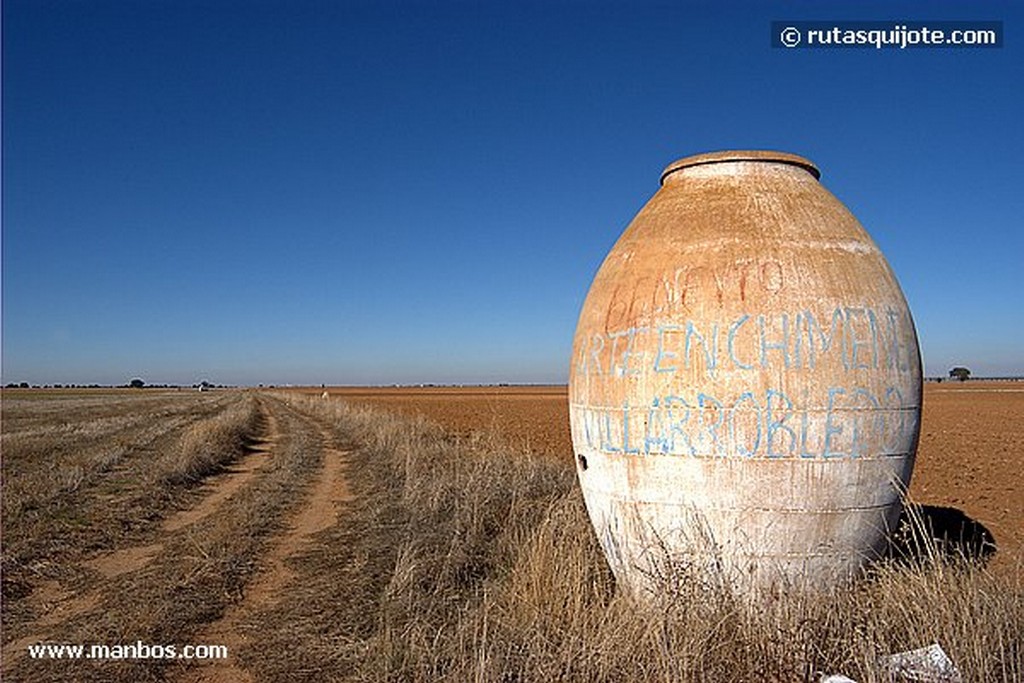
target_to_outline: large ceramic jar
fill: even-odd
[[[852,575],[883,548],[900,512],[901,493],[909,483],[918,439],[922,368],[914,325],[898,281],[874,242],[846,207],[819,183],[819,170],[808,160],[784,152],[730,151],[688,157],[671,164],[661,175],[661,186],[620,237],[596,275],[583,306],[575,335],[569,389],[571,428],[579,478],[590,517],[617,580],[632,590],[657,590],[655,578],[678,567],[720,573],[737,585],[825,585]]]

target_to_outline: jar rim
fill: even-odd
[[[664,185],[667,176],[683,169],[695,166],[722,163],[751,161],[788,164],[800,167],[807,171],[816,179],[820,179],[820,171],[812,162],[805,158],[795,154],[784,152],[768,150],[726,150],[699,154],[685,157],[677,160],[668,165],[662,173],[660,179],[660,184]]]

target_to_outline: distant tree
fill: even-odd
[[[133,378],[129,383],[130,388],[142,388],[145,386],[145,382],[139,378]]]
[[[957,379],[962,382],[967,380],[970,376],[971,372],[968,368],[962,367],[955,367],[949,371],[950,378]]]
[[[26,389],[30,387],[29,383],[24,381],[19,384],[19,388],[24,388]]]

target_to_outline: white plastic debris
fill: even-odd
[[[825,677],[821,679],[820,683],[857,683],[857,682],[843,675],[837,674],[833,674]]]
[[[910,681],[916,683],[962,683],[963,679],[960,672],[939,645],[935,643],[927,647],[895,654],[884,659],[883,663],[898,680]]]

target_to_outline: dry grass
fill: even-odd
[[[146,395],[136,391],[135,395],[106,397],[65,395],[59,398],[41,397],[19,400],[4,399],[3,446],[3,596],[8,601],[22,597],[34,580],[60,578],[74,581],[74,561],[86,553],[121,542],[175,500],[170,489],[152,487],[149,474],[164,453],[173,452],[187,427],[225,410],[237,397],[225,395],[205,397],[191,393]]]
[[[860,582],[824,594],[797,591],[744,598],[686,568],[669,571],[665,600],[641,607],[616,590],[586,516],[571,462],[531,456],[490,435],[450,436],[431,424],[330,401],[237,394],[149,403],[119,416],[98,403],[87,404],[47,452],[45,423],[65,415],[47,402],[45,418],[22,405],[5,429],[4,473],[42,477],[46,484],[18,483],[21,501],[4,501],[19,517],[4,520],[5,628],[5,639],[35,634],[23,595],[6,590],[56,576],[90,606],[52,628],[46,637],[58,642],[201,644],[205,626],[241,599],[293,511],[302,505],[324,457],[320,428],[329,424],[336,442],[353,444],[347,470],[354,499],[334,526],[316,535],[305,554],[290,561],[296,577],[276,601],[242,609],[241,629],[253,645],[233,653],[257,681],[817,681],[822,673],[841,672],[863,683],[890,681],[878,657],[939,642],[968,681],[1024,681],[1024,571],[992,574],[982,566],[947,556],[915,527],[921,551],[909,560],[889,560]],[[200,500],[196,483],[240,455],[251,437],[269,427],[261,416],[272,415],[279,435],[244,485],[207,517],[172,532],[161,531],[161,519]],[[14,680],[161,681],[178,676],[177,662],[22,661],[3,673]],[[105,551],[155,543],[152,559],[135,571],[104,579],[82,569],[79,561]],[[103,451],[120,443],[126,450],[98,474]],[[84,459],[74,455],[72,432],[82,436]]]
[[[235,404],[216,416],[190,426],[184,434],[178,447],[158,460],[150,476],[160,483],[173,485],[192,484],[210,475],[218,472],[235,459],[250,445],[253,438],[261,429],[262,415],[255,400],[250,398],[247,402]]]
[[[214,513],[172,533],[162,533],[149,539],[160,542],[154,558],[140,569],[117,576],[92,587],[96,605],[65,622],[47,635],[47,641],[66,643],[129,643],[170,644],[205,643],[199,636],[204,625],[221,617],[227,607],[241,599],[246,585],[257,571],[271,539],[282,530],[287,513],[302,501],[302,495],[319,466],[321,455],[319,433],[306,421],[273,400],[246,397],[216,417],[198,423],[165,458],[154,461],[155,471],[145,480],[162,482],[164,487],[184,485],[204,470],[228,463],[255,434],[248,430],[267,426],[261,416],[267,411],[274,413],[281,433],[250,483],[223,502]],[[162,681],[174,674],[180,663],[169,661],[51,661],[20,659],[7,674],[24,681]]]
[[[13,401],[4,395],[3,494],[3,624],[6,639],[24,634],[40,609],[27,598],[45,581],[59,580],[64,587],[83,592],[96,582],[96,577],[78,563],[95,553],[154,541],[160,518],[191,498],[195,480],[175,482],[188,456],[224,463],[242,454],[241,429],[255,429],[256,399],[240,394],[199,395],[194,392],[168,394],[136,392],[128,395],[40,396]]]
[[[890,680],[878,659],[883,655],[939,642],[969,681],[1018,681],[1024,679],[1024,591],[1020,573],[995,576],[978,565],[937,554],[879,565],[868,578],[825,594],[795,591],[746,599],[683,569],[670,578],[673,589],[662,603],[641,607],[617,592],[591,531],[570,463],[526,457],[491,443],[453,440],[429,425],[330,402],[293,399],[296,406],[330,421],[360,444],[349,469],[357,500],[338,525],[321,536],[321,544],[298,562],[300,574],[289,600],[253,618],[251,626],[265,634],[258,646],[242,653],[243,663],[263,680],[466,681],[817,681],[822,673],[842,672],[863,683]]]
[[[3,398],[3,517],[6,524],[16,524],[27,514],[54,504],[62,497],[101,481],[107,473],[141,450],[149,449],[186,425],[223,410],[231,398],[223,395],[206,398],[190,393],[186,395],[163,394],[100,398],[95,396],[50,398],[11,398],[5,394]]]

